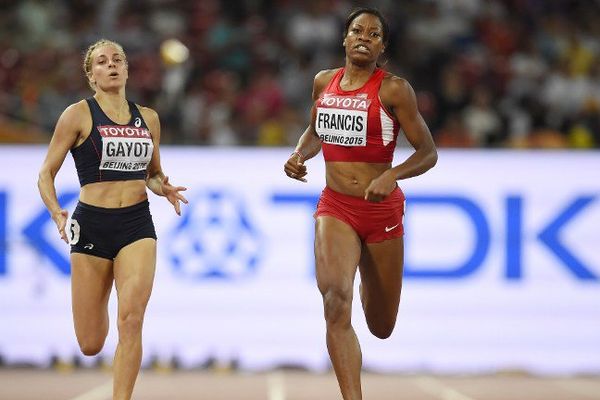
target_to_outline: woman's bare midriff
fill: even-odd
[[[80,201],[87,204],[99,207],[108,208],[121,208],[137,204],[147,199],[146,184],[145,180],[130,180],[128,181],[119,181],[99,182],[88,184],[82,187],[80,193]]]
[[[352,196],[361,197],[365,197],[365,191],[373,179],[379,176],[391,167],[391,163],[376,163],[354,162],[326,162],[326,183],[329,188],[337,192]]]

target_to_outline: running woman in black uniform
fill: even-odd
[[[142,327],[146,306],[152,290],[156,260],[156,236],[147,198],[146,186],[157,195],[166,197],[180,216],[180,202],[187,203],[181,192],[187,188],[171,185],[161,169],[159,152],[160,126],[158,115],[154,110],[136,105],[125,98],[125,87],[128,76],[128,64],[123,48],[113,41],[100,40],[89,47],[85,55],[83,67],[91,87],[95,92],[94,96],[69,106],[58,120],[46,157],[39,174],[38,186],[42,198],[55,223],[62,239],[71,245],[72,308],[76,335],[81,351],[86,355],[97,355],[103,347],[108,331],[108,302],[113,282],[116,286],[118,299],[118,324],[119,340],[113,364],[113,399],[123,400],[131,398],[141,362],[142,350]],[[74,159],[81,187],[79,202],[67,227],[68,212],[58,204],[54,181],[69,149]]]

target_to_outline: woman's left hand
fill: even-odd
[[[187,190],[186,187],[179,186],[175,186],[171,185],[168,181],[168,177],[166,175],[161,183],[161,188],[163,194],[174,207],[177,215],[181,215],[180,201],[188,205],[188,200],[181,194],[179,192]]]
[[[397,186],[396,179],[394,175],[391,170],[387,170],[378,177],[373,179],[365,191],[365,200],[375,202],[379,202],[385,199]]]

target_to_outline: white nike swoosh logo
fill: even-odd
[[[385,232],[389,232],[399,226],[399,223],[391,227],[387,227],[385,228]]]

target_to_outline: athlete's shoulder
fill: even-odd
[[[313,89],[313,100],[319,97],[321,93],[324,89],[329,83],[333,77],[341,68],[337,68],[333,69],[328,69],[319,71],[315,76],[314,80]]]
[[[63,111],[58,120],[55,127],[55,135],[73,135],[73,140],[75,140],[76,135],[82,134],[84,132],[89,132],[92,125],[92,118],[90,109],[85,100],[81,100],[70,105]]]
[[[160,135],[160,122],[158,113],[153,109],[149,107],[142,106],[138,104],[135,104],[138,108],[153,138],[153,140],[158,138]]]
[[[67,106],[65,110],[64,109],[64,113],[80,113],[85,110],[89,110],[89,107],[87,102],[86,99],[82,99],[78,101]]]
[[[83,99],[66,107],[62,114],[60,118],[71,123],[76,123],[90,118],[91,114],[90,109],[85,99]]]
[[[386,85],[385,86],[392,90],[401,90],[399,91],[405,90],[411,87],[410,83],[405,79],[397,76],[388,71],[384,71],[384,77],[382,81],[382,86]]]
[[[135,104],[138,108],[144,119],[147,122],[155,120],[158,121],[159,117],[158,113],[153,109],[149,107],[138,105],[140,104]]]
[[[324,80],[330,81],[329,80],[342,68],[335,68],[333,69],[327,69],[319,71],[315,76],[315,81]]]
[[[414,98],[415,94],[413,89],[409,82],[405,79],[388,72],[387,71],[381,83],[380,92],[380,97],[386,104],[396,104]]]

